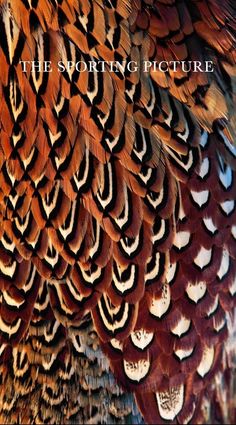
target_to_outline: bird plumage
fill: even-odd
[[[121,0],[0,0],[0,7],[0,132],[0,317],[1,421],[8,423],[59,423],[75,421],[82,423],[141,423],[143,419],[148,423],[204,423],[208,394],[222,420],[234,420],[233,408],[223,413],[223,400],[231,389],[234,344],[227,343],[235,305],[236,283],[236,149],[233,143],[235,136],[235,6],[233,1]],[[214,72],[184,72],[179,66],[176,72],[170,66],[165,72],[152,68],[143,69],[143,64],[177,61],[214,62]],[[137,69],[128,69],[128,63],[138,64]],[[114,69],[108,65],[115,62],[122,64]],[[222,391],[217,393],[217,382],[221,382]],[[105,62],[105,69],[96,71]]]

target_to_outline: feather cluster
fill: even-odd
[[[221,398],[227,397],[231,377],[226,344],[236,300],[236,149],[233,142],[235,136],[236,26],[234,0],[0,0],[0,342],[0,421],[6,423],[60,423],[75,421],[85,423],[142,423],[136,404],[146,423],[203,423],[207,395],[223,418]],[[143,61],[177,61],[214,61],[214,73],[176,71],[169,68],[166,72],[150,67],[149,73],[141,71]],[[79,72],[74,66],[58,73],[58,63],[117,61],[126,64],[133,61],[139,65],[133,73],[126,67],[115,72],[107,68],[104,72]],[[34,61],[44,63],[49,60],[53,72],[43,72],[31,66]],[[216,377],[224,382],[220,396],[216,389]],[[23,73],[22,61],[28,64]]]

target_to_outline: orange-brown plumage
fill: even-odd
[[[208,419],[234,424],[235,412],[231,407],[226,413],[223,399],[229,397],[233,379],[233,353],[231,341],[236,289],[236,186],[235,113],[235,7],[232,0],[214,1],[140,0],[0,0],[0,270],[0,421],[4,423],[88,423],[142,423],[142,419],[148,423],[203,423]],[[186,71],[180,67],[154,68],[161,61],[214,62],[214,72]],[[120,62],[118,69],[111,68],[110,61]],[[126,65],[131,62],[138,68],[131,70]],[[97,69],[99,62],[106,62],[103,69]],[[62,72],[59,64],[66,66]]]

